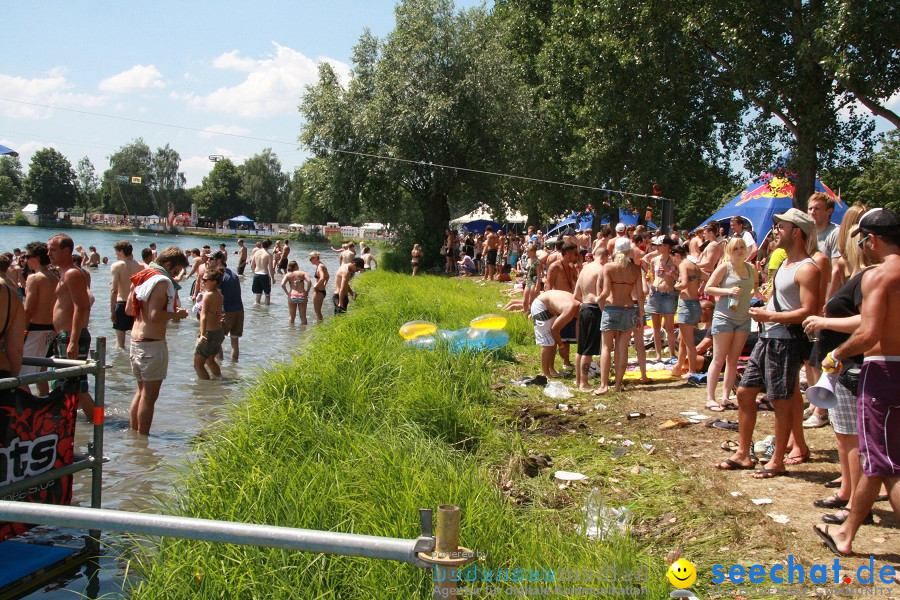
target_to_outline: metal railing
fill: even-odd
[[[89,375],[94,375],[94,409],[92,417],[93,433],[93,441],[88,444],[87,458],[76,461],[69,465],[58,468],[0,487],[0,498],[12,495],[83,470],[91,470],[91,508],[99,509],[102,505],[103,434],[105,415],[105,383],[106,337],[97,337],[93,358],[86,360],[28,357],[23,357],[23,365],[49,368],[51,370],[25,375],[8,377],[0,379],[0,390],[14,389],[22,386]],[[95,555],[99,554],[100,530],[91,529],[86,544],[88,551]]]

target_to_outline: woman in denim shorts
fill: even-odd
[[[674,339],[674,318],[677,304],[678,294],[674,286],[679,271],[670,250],[678,243],[665,235],[662,239],[655,238],[653,243],[655,249],[659,254],[651,259],[649,263],[653,278],[645,305],[645,312],[651,316],[656,354],[658,360],[662,359],[662,347],[661,328],[665,328],[670,357],[675,356]]]
[[[713,338],[713,357],[707,375],[707,397],[706,408],[717,412],[736,407],[730,400],[730,393],[736,382],[738,360],[750,331],[749,307],[752,297],[758,294],[757,271],[751,263],[745,261],[748,247],[742,238],[731,238],[726,245],[722,261],[712,274],[705,288],[707,294],[719,296],[715,306],[711,330]],[[716,401],[716,386],[724,363],[725,373],[721,402]]]
[[[603,266],[603,287],[598,304],[605,305],[601,319],[602,345],[600,364],[601,386],[594,391],[595,396],[606,393],[609,388],[609,373],[613,350],[615,353],[615,391],[622,391],[622,383],[627,365],[628,351],[631,334],[639,320],[644,319],[638,306],[634,305],[633,294],[640,303],[642,294],[641,282],[641,269],[631,261],[631,246],[629,240],[623,237],[616,240],[614,247],[614,259]]]
[[[700,287],[702,280],[702,272],[695,262],[687,259],[689,250],[687,245],[675,247],[672,252],[679,269],[679,276],[675,286],[679,293],[679,304],[677,316],[679,331],[679,344],[678,359],[670,374],[676,377],[682,377],[683,366],[687,363],[690,375],[698,372],[697,363],[697,349],[694,340],[694,330],[700,320],[702,312],[700,304]]]

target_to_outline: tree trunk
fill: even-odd
[[[815,192],[815,184],[818,164],[816,139],[814,134],[798,123],[796,167],[796,179],[793,206],[806,213],[808,197]]]
[[[443,264],[444,259],[439,252],[446,240],[445,232],[449,227],[450,217],[447,192],[432,193],[419,203],[422,210],[423,226],[422,231],[424,238],[418,242],[422,247],[424,254],[423,261],[425,265]]]

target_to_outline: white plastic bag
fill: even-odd
[[[574,395],[562,381],[550,381],[543,389],[544,395],[554,399],[569,399],[574,397]]]

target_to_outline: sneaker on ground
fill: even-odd
[[[803,422],[803,428],[818,428],[823,427],[829,424],[829,420],[827,416],[823,417],[818,414],[814,412],[812,415]]]
[[[774,435],[769,435],[764,438],[754,443],[753,448],[754,452],[758,455],[762,455],[766,453],[767,448],[774,445]]]

